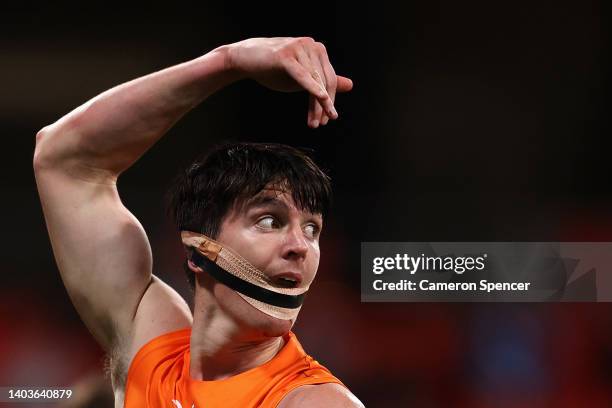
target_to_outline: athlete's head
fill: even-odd
[[[314,279],[319,263],[319,234],[330,203],[331,189],[329,179],[321,169],[303,152],[292,147],[276,144],[233,143],[217,147],[191,165],[177,180],[170,194],[169,208],[180,230],[198,232],[214,239],[236,252],[269,277],[278,280],[278,284],[290,287],[307,285]],[[216,298],[220,306],[232,315],[245,318],[245,324],[268,322],[270,331],[283,331],[291,327],[292,322],[279,322],[254,309],[240,298],[233,290],[216,282],[190,261],[185,268],[192,287],[196,287],[196,294],[204,288]],[[291,283],[292,278],[298,282]]]

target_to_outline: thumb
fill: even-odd
[[[339,92],[346,92],[350,91],[353,87],[353,83],[352,80],[347,77],[345,77],[338,75],[337,78],[337,87],[336,91]]]

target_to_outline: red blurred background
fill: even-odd
[[[136,11],[110,8],[60,10],[51,6],[4,9],[0,15],[0,121],[3,130],[2,215],[2,284],[0,290],[0,386],[35,385],[73,385],[103,371],[104,356],[79,319],[66,294],[55,265],[36,192],[31,164],[36,131],[113,85],[195,57],[219,45],[254,36],[307,35],[325,43],[337,72],[354,78],[354,92],[338,96],[339,121],[315,131],[306,127],[307,98],[302,94],[278,94],[245,80],[221,91],[191,113],[119,180],[121,199],[142,222],[152,243],[155,273],[191,300],[181,267],[182,253],[178,235],[164,213],[163,194],[175,174],[201,151],[220,140],[272,141],[315,148],[315,158],[332,174],[336,201],[322,237],[322,264],[295,329],[306,350],[330,368],[369,407],[612,407],[612,319],[608,304],[360,303],[359,289],[360,242],[373,241],[612,241],[609,144],[607,23],[599,1],[496,3],[416,0],[399,5],[311,4],[296,12],[283,5],[255,5],[245,8],[201,4],[199,9],[159,6]]]

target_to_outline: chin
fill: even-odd
[[[245,301],[241,299],[242,303],[241,307],[242,311],[237,317],[239,316],[240,324],[246,329],[250,331],[255,331],[268,338],[275,337],[280,337],[286,335],[293,327],[295,319],[289,320],[281,319],[270,316],[256,309]]]
[[[263,333],[267,337],[278,337],[286,335],[290,331],[294,324],[294,320],[288,320],[280,319],[273,317],[267,315],[257,310],[254,311],[258,313],[262,316],[260,321],[258,327]]]

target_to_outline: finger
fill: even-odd
[[[316,125],[321,124],[322,124],[322,119],[325,114],[324,115],[324,110],[321,104],[318,100],[315,99],[314,107],[313,112],[313,120],[315,121]],[[312,76],[320,83],[322,81],[319,79],[321,75],[319,74],[317,70],[315,70],[315,75]],[[325,88],[324,84],[322,86]]]
[[[327,91],[329,96],[329,90],[325,82],[324,78],[323,69],[317,57],[313,55],[310,60],[313,67],[313,78],[319,82]],[[321,104],[317,102],[314,113],[315,119],[321,124],[326,124],[327,122],[326,115]]]
[[[314,78],[320,77],[319,82],[323,83],[330,98],[329,105],[325,105],[325,110],[321,113],[320,121],[324,126],[330,118],[335,119],[338,117],[334,104],[336,83],[335,82],[335,74],[329,63],[327,58],[321,57],[321,53],[326,54],[325,50],[323,45],[319,43],[321,48],[316,49],[311,47],[309,55],[311,63],[314,67]]]
[[[314,47],[310,47],[309,52],[310,60],[314,68],[314,75],[316,80],[318,76],[320,82],[324,85],[330,97],[332,108],[333,106],[333,97],[330,91],[333,89],[335,93],[335,86],[332,87],[327,81],[328,75],[325,75],[325,69],[319,54],[325,48],[321,43],[316,43],[320,45]],[[330,117],[335,118],[334,112],[323,111],[321,107],[321,113],[319,119],[321,125],[326,125],[328,122]]]
[[[310,72],[313,79],[319,83],[322,88],[326,90],[326,85],[322,76],[322,69],[318,60],[318,58],[312,58],[309,51],[303,46],[296,49],[296,57],[298,61],[306,70]],[[314,104],[313,121],[317,123],[315,126],[321,123],[323,112],[323,106],[318,102]]]
[[[329,116],[324,112],[322,112],[320,123],[320,124],[324,126],[325,125],[329,122]]]
[[[312,128],[317,128],[320,123],[319,115],[317,112],[317,107],[319,111],[322,109],[316,97],[309,93],[308,104],[309,104],[308,109],[308,125]]]
[[[302,68],[308,72],[310,77],[318,84],[320,89],[324,91],[325,98],[321,98],[316,95],[319,101],[322,108],[330,111],[333,107],[330,100],[327,91],[323,82],[322,74],[319,72],[315,72],[317,69],[311,60],[303,46],[301,47],[297,47],[295,51],[296,53],[296,58],[299,64]]]
[[[320,62],[325,76],[326,88],[330,97],[333,106],[335,107],[335,100],[337,83],[336,78],[336,74],[334,69],[330,62],[325,48],[321,44],[320,53]],[[333,119],[337,119],[338,115],[336,110],[334,108],[334,114],[330,115],[329,118]],[[323,124],[327,123],[326,119]]]
[[[312,128],[317,128],[319,124],[319,123],[315,118],[315,107],[318,102],[316,98],[311,94],[309,94],[309,98],[308,119],[308,125]]]
[[[339,76],[338,74],[337,79],[337,92],[347,92],[353,89],[353,83],[351,79],[347,77]]]
[[[329,96],[327,92],[312,76],[296,59],[289,59],[285,61],[285,66],[289,75],[320,102],[324,105],[329,102]]]

